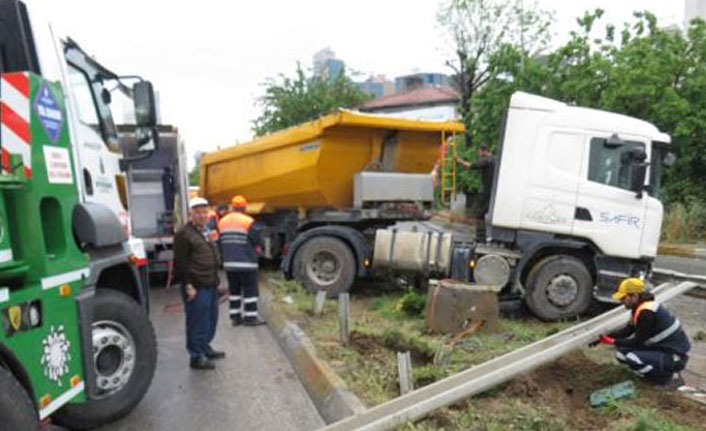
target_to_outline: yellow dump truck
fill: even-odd
[[[246,196],[249,202],[248,211],[255,216],[261,226],[265,244],[264,257],[275,258],[282,256],[282,267],[286,276],[296,278],[312,290],[326,289],[332,296],[348,289],[356,277],[367,276],[371,265],[375,231],[400,221],[426,219],[433,201],[432,171],[446,141],[465,129],[459,122],[411,120],[340,110],[316,120],[245,143],[204,155],[200,163],[200,193],[213,204],[228,202],[236,193]]]

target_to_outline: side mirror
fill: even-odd
[[[157,122],[155,98],[152,84],[148,81],[139,81],[133,85],[132,89],[136,126],[135,136],[137,141],[137,149],[141,152],[153,151],[157,148],[158,142],[158,133],[156,129]]]
[[[151,128],[155,127],[157,122],[156,115],[155,97],[152,85],[149,81],[139,81],[133,85],[132,91],[135,114],[136,127]]]
[[[637,193],[636,198],[642,198],[642,193],[645,188],[645,182],[647,170],[647,164],[643,163],[633,165],[635,170],[632,179],[631,190]]]

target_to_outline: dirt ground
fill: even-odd
[[[611,349],[599,347],[594,349],[583,349],[487,392],[452,407],[438,411],[426,420],[400,428],[405,431],[518,430],[666,430],[681,431],[706,429],[706,407],[673,393],[664,392],[642,383],[631,373],[614,362]],[[400,311],[400,302],[403,292],[364,290],[351,293],[352,329],[349,346],[342,346],[338,340],[336,303],[328,300],[323,316],[314,316],[311,311],[314,298],[295,283],[276,281],[274,290],[288,316],[297,322],[313,341],[321,358],[327,361],[366,405],[374,405],[398,396],[396,352],[409,350],[412,355],[414,385],[419,387],[537,340],[570,326],[576,322],[546,323],[522,315],[502,317],[498,332],[473,334],[455,348],[444,365],[434,364],[434,357],[443,341],[440,337],[425,333],[423,318],[408,316]],[[637,386],[636,398],[619,401],[600,409],[591,408],[587,399],[592,392],[626,380],[632,380]],[[668,305],[676,312],[693,337],[703,329],[706,301],[694,302],[693,298],[686,297]],[[694,341],[694,351],[701,352],[706,350],[706,341]]]

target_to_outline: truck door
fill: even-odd
[[[638,173],[632,156],[641,151],[646,153],[646,145],[644,140],[621,140],[603,136],[589,136],[588,156],[584,158],[583,174],[578,190],[573,231],[575,236],[589,239],[599,247],[604,254],[617,257],[640,258],[640,246],[645,223],[646,207],[646,196],[639,196],[633,189],[633,184]]]
[[[71,88],[70,95],[74,100],[77,121],[75,125],[78,141],[75,145],[80,161],[80,170],[79,175],[83,183],[83,200],[102,204],[108,207],[117,215],[127,232],[128,226],[128,214],[119,189],[123,176],[119,164],[121,156],[118,152],[117,134],[108,105],[100,72],[86,56],[83,52],[69,44],[65,44],[65,55],[67,62],[67,87]]]

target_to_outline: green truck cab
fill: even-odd
[[[148,316],[147,291],[142,288],[129,290],[124,282],[130,271],[112,271],[111,268],[131,268],[129,244],[107,200],[104,205],[86,198],[86,171],[91,167],[83,150],[88,132],[79,112],[80,86],[75,85],[71,69],[77,48],[70,43],[46,43],[51,31],[38,34],[40,27],[34,27],[24,3],[16,0],[0,0],[0,431],[35,430],[42,423],[50,422],[72,429],[93,429],[127,415],[144,396],[155,373],[157,352],[155,332]],[[143,129],[146,143],[153,134],[156,121],[153,90],[149,83],[143,80],[130,88],[135,105],[137,126]]]

